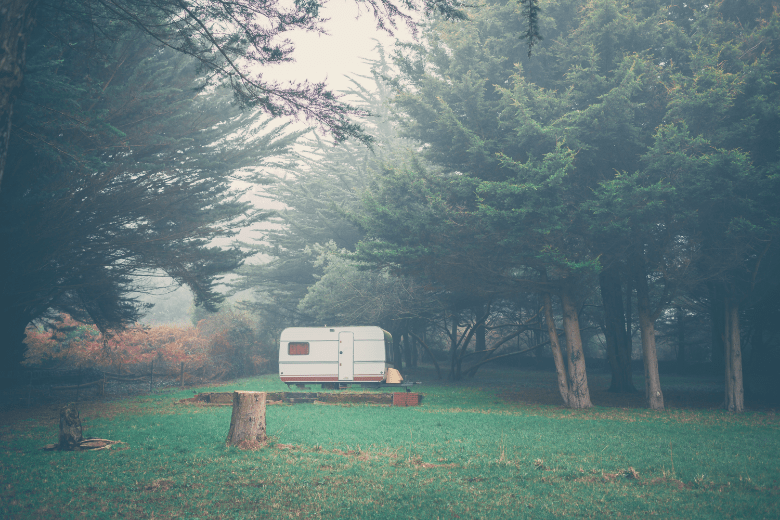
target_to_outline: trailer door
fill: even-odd
[[[353,380],[354,376],[354,336],[353,332],[339,332],[339,380],[344,381]]]

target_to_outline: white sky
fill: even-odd
[[[331,91],[338,91],[351,87],[344,75],[368,75],[371,69],[362,59],[376,57],[373,49],[376,44],[372,39],[378,40],[389,50],[395,42],[396,37],[407,41],[411,36],[402,20],[394,37],[376,28],[376,23],[372,14],[364,8],[360,9],[354,0],[329,0],[320,11],[320,16],[330,20],[323,26],[329,34],[323,35],[298,32],[290,33],[288,37],[295,43],[295,50],[293,56],[296,62],[277,66],[262,71],[270,79],[298,81],[306,79],[312,82],[326,81]]]

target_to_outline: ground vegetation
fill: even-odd
[[[0,513],[5,517],[39,515],[65,518],[126,516],[166,518],[262,516],[275,519],[293,516],[357,518],[386,518],[389,507],[405,518],[428,518],[448,514],[464,517],[501,518],[514,517],[557,518],[622,517],[771,518],[779,515],[775,485],[780,467],[776,414],[764,409],[737,415],[716,408],[721,395],[709,377],[662,378],[670,408],[663,413],[645,409],[642,396],[593,390],[594,409],[574,410],[559,407],[555,376],[550,372],[487,369],[470,382],[437,382],[431,371],[425,379],[423,403],[416,407],[302,404],[266,407],[268,446],[252,452],[224,446],[231,419],[231,407],[174,405],[173,401],[193,395],[191,390],[102,403],[82,403],[79,409],[84,435],[123,441],[109,449],[90,453],[46,452],[40,447],[57,440],[58,409],[42,408],[4,412]],[[229,386],[196,388],[200,391],[282,391],[285,387],[273,376],[234,381]],[[604,390],[609,384],[608,373],[592,379]],[[679,408],[685,395],[692,398],[694,389],[699,396]],[[78,512],[66,504],[79,502]]]

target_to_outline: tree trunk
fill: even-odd
[[[459,354],[456,348],[456,360],[453,379],[459,381],[462,377],[462,362],[467,353],[468,347],[472,339],[475,335],[479,326],[485,324],[490,312],[490,305],[488,305],[483,315],[475,315],[475,322],[464,331],[465,337],[460,340]]]
[[[420,354],[419,347],[416,340],[410,334],[410,342],[412,350],[412,365],[415,369],[419,364]]]
[[[624,355],[630,366],[633,359],[633,334],[634,330],[633,325],[633,306],[632,302],[633,296],[633,276],[627,276],[626,284],[625,307],[625,334]]]
[[[258,449],[267,440],[266,433],[266,392],[234,391],[233,396],[233,406],[230,426],[226,442],[227,446],[235,446],[241,449]]]
[[[464,356],[467,352],[469,345],[476,329],[472,327],[467,329],[466,336],[461,342],[459,353],[457,350],[456,361],[454,369],[454,374],[453,379],[457,381],[462,378],[462,363]]]
[[[532,328],[533,341],[533,345],[537,345],[546,342],[545,334],[542,329],[542,314],[537,313],[535,318],[531,324]],[[544,305],[542,294],[536,293],[536,305],[534,305],[534,309],[543,309]],[[520,345],[520,336],[517,337],[518,343],[518,350]]]
[[[3,0],[0,10],[0,191],[2,187],[2,181],[10,138],[14,102],[22,83],[25,67],[27,38],[34,22],[35,11],[37,6],[38,0]]]
[[[427,353],[434,365],[437,372],[437,378],[442,380],[441,371],[437,361],[427,345],[423,339],[417,336],[412,332],[411,335],[417,339],[423,347]]]
[[[647,276],[641,261],[635,266],[636,272],[635,280],[637,293],[637,301],[643,356],[645,380],[645,391],[648,407],[655,410],[664,410],[664,402],[660,384],[655,338],[654,321],[649,298],[649,290],[647,282]]]
[[[725,365],[724,361],[725,345],[724,332],[726,325],[724,318],[726,311],[723,306],[725,300],[725,296],[721,283],[715,282],[708,283],[710,306],[711,336],[711,360],[716,371],[724,369]]]
[[[82,432],[82,427],[79,413],[74,404],[71,403],[61,409],[60,413],[59,430],[59,441],[57,449],[64,451],[72,451],[80,449],[79,445],[83,439]]]
[[[486,349],[486,324],[487,323],[483,322],[478,325],[475,334],[475,352],[484,352]],[[486,313],[485,305],[481,305],[477,307],[475,314],[478,318]]]
[[[685,347],[685,312],[679,305],[676,309],[677,340],[677,354],[676,359],[678,371],[680,373],[685,373],[687,368],[686,364],[685,355],[686,348]]]
[[[393,329],[392,339],[393,337],[394,364],[394,368],[400,371],[403,369],[403,363],[401,345],[401,332],[397,326]]]
[[[459,317],[457,312],[453,312],[452,317],[452,329],[450,335],[450,371],[449,378],[454,380],[455,374],[455,368],[457,351],[458,341],[458,331]]]
[[[585,361],[580,332],[577,308],[567,289],[564,289],[561,296],[563,311],[563,321],[567,344],[567,360],[569,380],[569,407],[578,409],[588,408],[592,406],[589,394],[586,371]]]
[[[407,369],[413,366],[412,361],[412,351],[408,333],[408,320],[404,320],[405,325],[404,326],[402,336],[403,348],[405,360],[405,364]]]
[[[622,295],[622,287],[619,272],[614,266],[602,270],[599,276],[600,288],[604,310],[604,323],[607,353],[612,375],[609,391],[619,393],[632,393],[637,391],[633,384],[630,355],[626,351],[626,327]]]
[[[744,412],[744,396],[741,349],[739,314],[739,304],[734,298],[726,297],[724,306],[725,312],[724,319],[725,325],[724,330],[725,360],[725,408],[732,412]]]
[[[416,368],[418,365],[419,357],[419,349],[416,338],[413,332],[415,329],[416,324],[416,320],[412,319],[410,323],[409,329],[407,330],[409,338],[412,354],[412,366]]]
[[[552,309],[551,298],[549,293],[543,293],[545,319],[550,340],[550,344],[555,364],[559,391],[563,400],[565,405],[569,407],[570,394],[569,389],[568,378],[565,363],[561,350],[559,340],[556,329]]]

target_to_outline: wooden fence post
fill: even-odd
[[[153,372],[154,364],[154,360],[153,358],[151,362],[150,375],[150,388],[149,392],[152,393],[153,383]]]
[[[184,362],[181,362],[180,371],[180,388],[183,388],[184,367]]]
[[[230,426],[226,442],[227,446],[235,446],[241,449],[256,449],[262,446],[267,439],[266,432],[266,392],[234,391],[233,396],[233,406]]]

